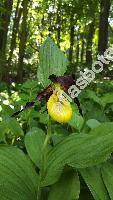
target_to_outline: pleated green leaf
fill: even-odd
[[[103,180],[107,189],[111,200],[113,200],[113,162],[109,163],[111,162],[107,162],[103,165],[102,170],[102,174]]]
[[[68,62],[67,59],[64,54],[50,38],[48,37],[44,43],[42,45],[40,49],[39,55],[40,57],[40,61],[37,74],[38,78],[38,79],[42,84],[45,87],[49,85],[50,83],[49,79],[48,81],[49,76],[53,74],[57,76],[64,75],[64,74],[66,71]]]
[[[88,187],[92,194],[95,200],[110,200],[108,193],[105,186],[102,178],[101,173],[100,167],[94,167],[90,168],[80,169],[79,171],[81,174]]]
[[[0,200],[37,200],[37,196],[38,184],[39,180],[38,176],[35,171],[31,162],[24,154],[22,151],[15,147],[3,146],[1,146],[0,149]]]
[[[106,129],[101,125],[91,131],[91,134],[73,134],[69,136],[64,140],[57,144],[48,154],[48,159],[45,178],[42,183],[45,185],[51,184],[58,180],[64,166],[67,164],[75,168],[84,168],[93,166],[105,161],[113,150],[113,127],[112,130],[113,124],[113,123],[106,123]]]
[[[25,145],[28,153],[32,161],[40,168],[41,168],[41,161],[42,147],[44,143],[45,138],[45,134],[42,129],[36,128],[33,129],[26,134],[25,139]]]
[[[63,199],[67,200],[78,199],[79,197],[80,189],[80,185],[79,178],[77,173],[71,170],[67,170],[69,171],[65,171],[62,175],[59,181],[51,187],[51,188],[48,200],[59,200]]]

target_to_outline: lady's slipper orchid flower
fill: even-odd
[[[37,101],[41,101],[44,98],[46,98],[47,103],[47,107],[48,113],[52,118],[54,120],[60,123],[64,123],[68,122],[71,118],[72,114],[72,110],[70,102],[64,97],[62,98],[60,98],[60,93],[61,95],[62,91],[67,92],[70,86],[75,84],[75,81],[71,75],[65,76],[60,76],[56,77],[55,75],[51,75],[49,78],[53,83],[51,84],[45,89],[40,93],[37,95],[36,99],[32,102],[27,102],[23,109],[13,114],[12,117],[14,117],[16,116],[23,111],[34,106],[34,105]],[[77,105],[79,109],[80,114],[82,114],[81,107],[80,109],[80,104],[77,98],[75,98],[74,101]]]
[[[47,103],[47,106],[48,112],[52,119],[60,123],[65,123],[69,121],[71,119],[72,115],[72,109],[70,103],[69,101],[68,103],[68,101],[64,96],[61,100],[59,97],[57,93],[58,92],[54,93],[53,93],[50,97]]]

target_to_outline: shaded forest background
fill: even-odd
[[[24,81],[29,78],[37,78],[37,69],[39,61],[39,50],[40,46],[47,36],[50,36],[61,49],[69,59],[68,73],[73,73],[77,74],[80,69],[91,68],[91,65],[96,59],[97,54],[103,54],[109,45],[113,44],[113,1],[107,0],[62,0],[1,0],[0,3],[0,80],[8,83],[15,82],[20,83]],[[105,66],[105,69],[103,73],[104,77],[106,76],[112,79],[113,70],[112,68],[112,64]]]

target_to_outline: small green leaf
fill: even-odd
[[[97,127],[90,131],[90,134],[94,134],[103,135],[105,133],[110,133],[111,132],[112,134],[113,130],[113,122],[104,122],[106,123],[102,123]]]
[[[103,105],[106,106],[106,104],[113,103],[113,93],[106,93],[108,94],[104,94],[101,98]]]
[[[97,96],[95,92],[91,90],[86,90],[84,93],[84,98],[88,99],[86,98],[93,100],[93,102],[95,102],[101,105],[102,105],[102,103],[101,99]]]
[[[27,90],[31,90],[32,88],[32,91],[35,87],[36,89],[38,85],[38,82],[35,80],[28,80],[22,84],[21,89],[26,91]]]
[[[0,133],[1,131],[3,132],[1,133],[0,134],[1,135],[2,133],[2,137],[5,133],[6,133],[10,131],[13,135],[18,136],[24,136],[23,130],[22,129],[20,125],[15,118],[8,117],[4,118],[2,122],[0,122]]]
[[[22,135],[23,137],[24,134],[22,129],[20,125],[17,121],[17,120],[13,118],[8,118],[10,119],[6,119],[7,128],[9,128],[12,133],[16,136]]]
[[[42,84],[45,87],[49,85],[50,83],[49,76],[53,74],[57,76],[64,75],[64,74],[66,71],[68,62],[67,59],[64,54],[50,38],[48,37],[44,43],[42,45],[40,49],[39,55],[40,57],[40,61],[38,69],[38,75],[37,73],[38,79]]]
[[[75,104],[73,105],[74,104],[71,105],[72,107],[73,112],[71,120],[68,122],[69,125],[76,129],[80,131],[84,123],[84,119],[83,118],[79,113],[77,106]]]
[[[28,153],[31,159],[36,165],[37,166],[40,168],[41,168],[41,158],[42,148],[45,138],[45,134],[42,129],[36,128],[34,128],[26,134],[25,139],[25,145]]]
[[[47,112],[43,112],[45,113],[40,113],[39,118],[39,122],[43,124],[47,124],[48,122],[49,117]]]
[[[88,127],[92,129],[98,127],[101,123],[95,119],[89,119],[86,123]]]
[[[14,110],[8,105],[2,104],[2,115],[11,116],[13,114]]]

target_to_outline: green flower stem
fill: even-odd
[[[51,121],[50,117],[49,117],[47,129],[47,133],[42,149],[42,165],[41,174],[41,178],[42,180],[45,174],[46,165],[47,157],[47,148],[51,135]]]
[[[42,156],[40,157],[42,157],[41,161],[42,165],[41,163],[40,176],[40,184],[38,188],[37,198],[38,199],[36,200],[41,199],[41,182],[43,179],[45,175],[46,164],[47,158],[47,151],[48,153],[47,148],[51,135],[51,121],[50,116],[48,120],[47,131],[47,135],[46,135],[44,143],[42,149]]]
[[[27,129],[30,130],[30,119],[31,109],[29,110],[25,113],[26,119],[26,121]]]

